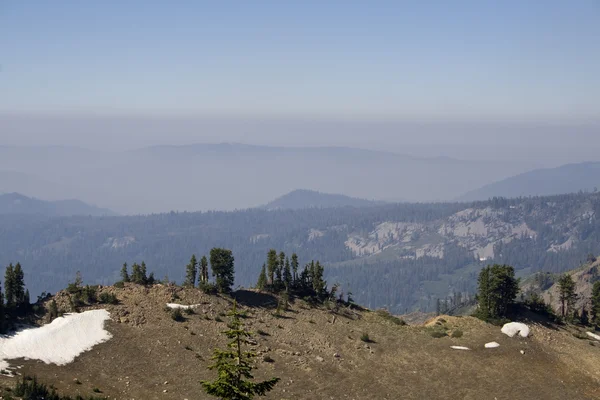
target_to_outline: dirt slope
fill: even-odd
[[[266,399],[511,399],[600,399],[600,341],[594,347],[589,340],[576,339],[568,329],[553,329],[534,324],[530,338],[510,338],[501,333],[499,328],[469,317],[439,317],[419,326],[400,326],[375,312],[363,311],[350,318],[334,315],[323,309],[314,309],[302,301],[296,301],[281,319],[273,315],[275,299],[270,296],[251,292],[240,292],[237,296],[250,317],[244,320],[249,329],[257,332],[255,349],[259,354],[255,376],[259,378],[278,376],[282,380]],[[91,394],[95,386],[111,399],[208,399],[201,389],[200,379],[214,379],[215,373],[206,369],[214,347],[225,345],[224,337],[218,333],[226,328],[226,318],[219,316],[230,307],[231,299],[206,295],[195,289],[184,289],[158,285],[150,289],[128,284],[124,289],[102,288],[117,294],[122,304],[107,307],[112,317],[106,328],[114,335],[112,339],[95,347],[66,366],[46,365],[38,361],[13,360],[11,364],[22,366],[18,371],[22,374],[37,375],[42,381],[53,383],[61,392]],[[164,309],[167,302],[199,305],[194,315],[186,315],[186,322],[175,322]],[[430,333],[435,330],[451,332],[462,330],[462,338],[434,338]],[[483,344],[493,341],[500,343],[499,349],[484,349]],[[14,384],[14,378],[0,377],[2,386]],[[374,343],[364,343],[360,339],[362,333],[368,333]],[[452,350],[451,345],[468,346],[470,351]],[[58,294],[58,304],[66,304],[64,295]],[[263,361],[265,354],[272,358],[273,362]]]

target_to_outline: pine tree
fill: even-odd
[[[131,282],[138,284],[142,283],[142,277],[141,268],[137,263],[136,261],[132,266]]]
[[[260,274],[256,285],[257,289],[262,290],[267,286],[266,266],[264,263],[261,269],[261,273]]]
[[[20,309],[25,307],[25,292],[24,273],[20,264],[18,261],[14,268],[14,289],[15,303],[16,307]]]
[[[275,273],[278,267],[278,261],[277,254],[276,250],[272,249],[268,251],[267,260],[267,271],[270,285],[274,285],[275,283]]]
[[[203,284],[208,284],[209,275],[208,274],[208,261],[205,255],[201,259],[200,265],[201,271],[201,280]]]
[[[198,263],[195,254],[193,254],[188,265],[186,267],[186,280],[185,278],[184,286],[193,287],[195,287],[196,283],[196,279],[198,268]]]
[[[591,308],[590,313],[592,318],[592,322],[597,325],[600,325],[600,281],[596,281],[593,286],[592,292],[591,303]]]
[[[59,313],[56,301],[54,300],[56,299],[52,299],[49,306],[48,311],[49,320],[50,322],[56,318],[58,317]]]
[[[276,289],[277,290],[281,290],[284,284],[283,279],[283,272],[285,261],[285,254],[284,252],[280,252],[277,262],[277,266],[275,274],[276,275],[275,279],[275,283],[274,285]]]
[[[588,312],[585,307],[584,305],[580,316],[580,323],[585,326],[589,325],[589,319]]]
[[[140,284],[146,284],[148,279],[147,276],[147,270],[146,265],[144,261],[143,260],[140,266],[141,280]]]
[[[561,303],[561,316],[564,318],[569,316],[571,312],[574,303],[577,297],[575,290],[575,283],[572,278],[570,274],[565,274],[560,277],[558,282],[559,294],[559,299]]]
[[[15,305],[16,305],[15,300],[15,285],[14,268],[12,263],[6,268],[5,277],[5,288],[6,308],[10,309],[14,309]]]
[[[126,262],[125,262],[122,267],[120,274],[123,283],[124,282],[130,282],[130,278],[128,273],[127,264]]]
[[[283,275],[283,282],[287,292],[291,289],[293,281],[290,266],[290,262],[289,258],[285,257],[285,265]]]
[[[5,333],[5,317],[4,298],[2,292],[1,285],[0,288],[0,333]]]
[[[293,253],[291,257],[291,265],[293,273],[293,282],[294,286],[297,286],[299,277],[298,276],[298,269],[299,265],[297,253]]]
[[[231,318],[229,325],[229,330],[223,332],[230,341],[225,350],[215,349],[212,359],[216,362],[208,368],[217,371],[219,376],[213,381],[200,381],[207,394],[217,397],[222,400],[250,400],[257,396],[263,396],[274,388],[280,379],[274,378],[261,382],[256,383],[252,381],[252,361],[256,356],[255,352],[242,352],[242,345],[248,345],[251,333],[244,329],[235,300],[233,308],[228,314]],[[212,265],[212,250],[211,252],[211,267]]]
[[[231,250],[220,248],[213,248],[210,252],[210,262],[213,276],[215,276],[217,290],[221,293],[230,292],[234,281],[234,259]]]
[[[519,281],[515,277],[513,267],[506,265],[494,265],[483,268],[480,273],[478,279],[478,290],[477,299],[479,307],[478,312],[479,317],[485,320],[492,318],[498,318],[505,317],[510,308],[514,303],[519,290]]]
[[[317,297],[321,297],[326,290],[326,283],[323,279],[324,268],[321,265],[319,261],[315,262],[317,263],[312,262],[311,265],[312,271],[311,275],[313,276],[311,278],[313,289]]]

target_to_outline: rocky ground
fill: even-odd
[[[258,379],[276,376],[282,380],[266,399],[509,399],[519,398],[542,399],[600,399],[600,343],[586,336],[583,330],[573,327],[554,327],[531,322],[532,333],[528,338],[510,338],[500,332],[500,328],[469,317],[435,317],[423,324],[403,325],[381,312],[340,310],[337,315],[322,307],[315,308],[298,299],[280,316],[275,315],[277,299],[269,295],[250,291],[236,293],[240,307],[249,314],[243,323],[255,333],[253,349],[258,353],[255,375]],[[100,290],[115,293],[121,303],[105,306],[112,316],[106,327],[114,337],[78,357],[74,362],[64,366],[49,365],[33,360],[10,360],[20,375],[37,375],[39,380],[53,384],[62,393],[92,395],[95,387],[110,399],[209,399],[202,391],[200,380],[213,379],[216,373],[207,369],[214,347],[224,347],[225,339],[220,332],[226,329],[226,311],[231,308],[232,299],[227,296],[206,295],[199,290],[160,285],[149,288],[127,283],[124,288],[105,287]],[[166,307],[166,303],[197,304],[193,314],[184,314],[185,322],[175,322]],[[67,293],[59,293],[56,297],[59,307],[66,311],[69,306]],[[13,386],[15,378],[0,377],[0,386]],[[485,349],[484,344],[494,341],[501,345],[497,349]],[[449,346],[465,346],[471,350],[454,350]],[[368,344],[360,339],[365,332],[371,340]]]

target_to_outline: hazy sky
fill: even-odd
[[[309,1],[58,1],[0,0],[0,113],[41,114],[197,115],[326,118],[401,118],[478,120],[495,119],[573,122],[600,120],[600,6],[599,0],[553,1]]]

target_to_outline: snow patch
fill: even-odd
[[[496,342],[489,342],[484,345],[485,348],[496,348],[500,346],[500,344]]]
[[[505,324],[500,331],[510,337],[512,337],[518,334],[522,337],[528,337],[529,333],[529,328],[526,324],[522,323],[515,322],[512,322]]]
[[[591,332],[586,332],[587,335],[599,341],[600,341],[600,335],[595,334]]]
[[[453,349],[458,350],[471,350],[467,347],[461,346],[449,346]]]
[[[167,303],[166,306],[171,309],[192,309],[200,306],[200,304],[188,305],[183,305],[175,303]]]
[[[20,358],[31,359],[36,359],[48,364],[53,363],[59,365],[64,365],[71,362],[82,353],[89,350],[95,345],[109,340],[112,336],[109,332],[104,329],[104,323],[110,316],[106,310],[92,310],[77,314],[65,314],[65,316],[56,318],[49,324],[39,327],[21,330],[10,336],[4,335],[0,336],[0,369],[6,369],[9,365],[7,360]]]

